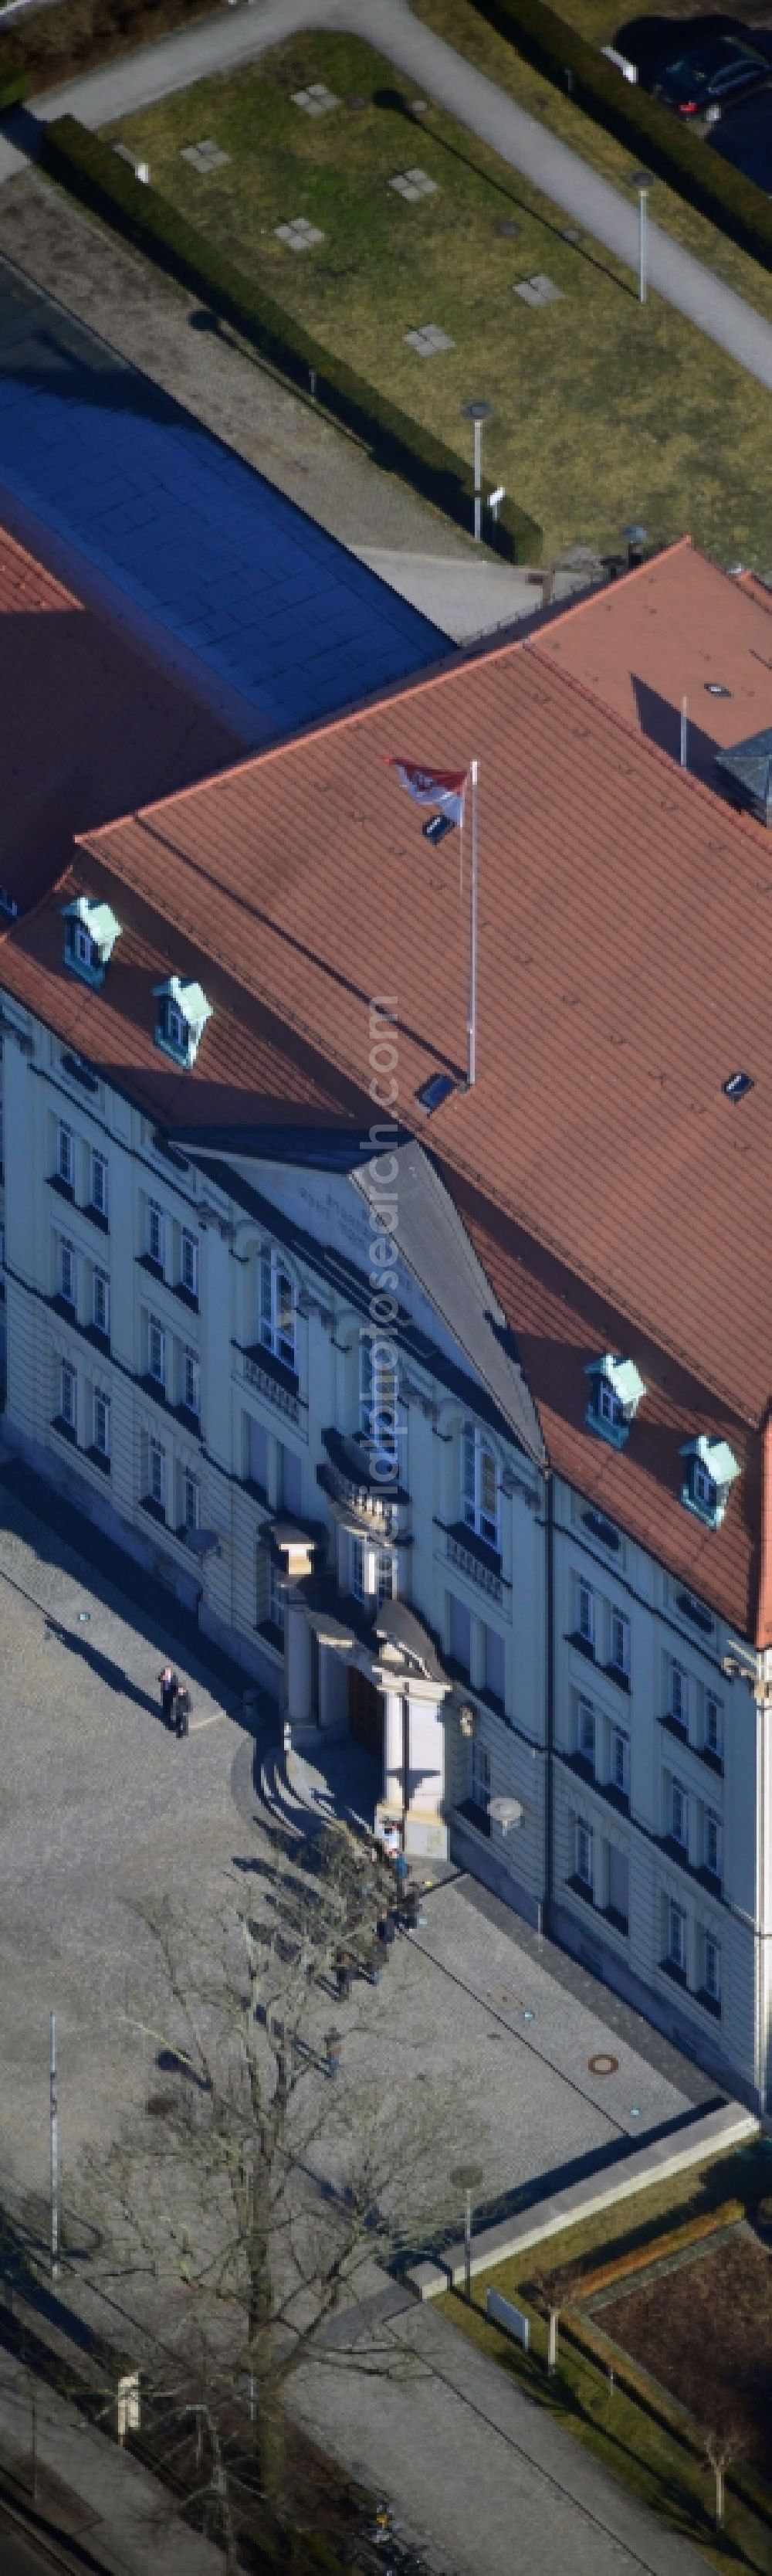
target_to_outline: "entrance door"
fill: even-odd
[[[348,1682],[348,1710],[350,1735],[382,1759],[384,1738],[384,1706],[383,1695],[357,1667],[349,1667]]]

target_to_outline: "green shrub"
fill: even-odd
[[[473,4],[494,29],[564,92],[656,174],[766,268],[772,268],[772,206],[762,189],[728,164],[659,103],[625,80],[599,51],[566,24],[544,0],[473,0]]]
[[[11,108],[21,103],[26,95],[29,84],[27,75],[17,60],[12,47],[2,46],[0,50],[0,113],[5,113]]]
[[[241,272],[156,190],[141,183],[113,149],[68,116],[43,125],[41,159],[44,169],[137,248],[220,315],[277,370],[307,391],[310,386],[323,408],[363,439],[377,460],[468,530],[472,522],[472,469],[434,436],[322,347],[265,292]],[[541,529],[507,496],[486,533],[491,544],[510,561],[538,561],[541,550]]]

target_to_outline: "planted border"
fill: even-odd
[[[41,126],[41,162],[45,172],[190,292],[201,298],[282,374],[312,393],[324,409],[363,439],[378,463],[396,474],[466,530],[472,529],[472,470],[441,441],[326,350],[277,303],[221,255],[210,241],[156,190],[140,182],[113,149],[71,117],[61,117]],[[541,558],[543,532],[534,520],[507,496],[486,530],[486,541],[509,561],[535,563]]]
[[[592,44],[578,34],[543,0],[472,0],[472,5],[505,40],[641,161],[767,269],[772,269],[772,206],[764,191],[711,150],[656,101],[622,78]]]

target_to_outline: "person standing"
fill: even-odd
[[[177,1676],[171,1664],[167,1662],[158,1677],[161,1690],[161,1702],[164,1719],[168,1726],[172,1723],[175,1701],[179,1685]]]

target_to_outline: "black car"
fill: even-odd
[[[706,115],[713,108],[722,112],[728,104],[769,82],[772,70],[769,58],[748,39],[741,41],[736,36],[711,34],[698,45],[689,45],[669,66],[654,84],[654,95],[686,117]]]
[[[757,92],[728,109],[712,129],[706,140],[732,165],[772,196],[772,90]]]
[[[688,21],[653,15],[639,16],[622,24],[613,39],[614,50],[636,66],[640,85],[651,92],[673,63],[693,47],[719,35],[735,39],[742,44],[752,45],[755,41],[745,23],[735,17],[698,15]]]

